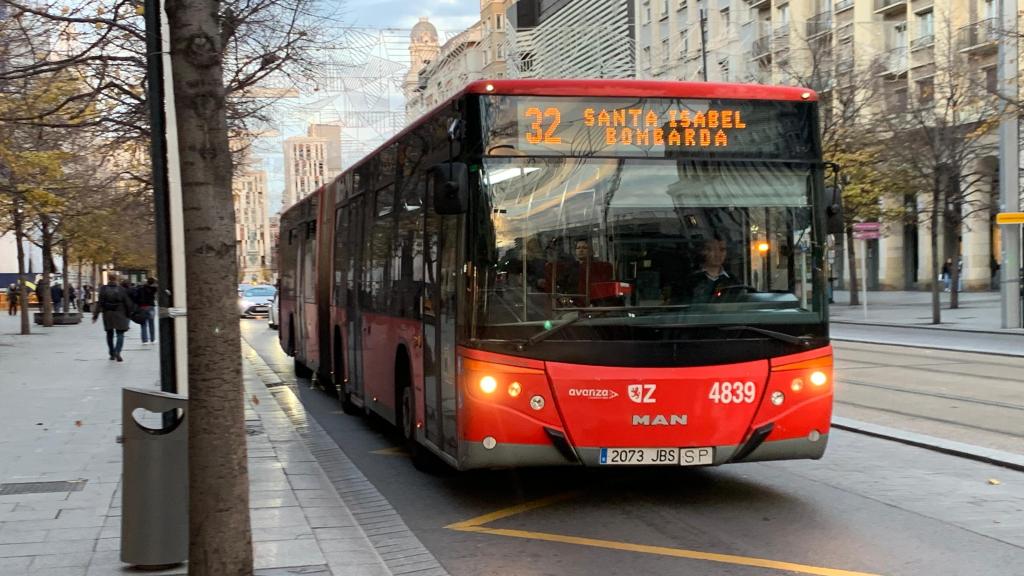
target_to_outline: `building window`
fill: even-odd
[[[930,37],[934,35],[934,12],[929,8],[928,10],[917,14],[917,37],[920,38]]]
[[[668,18],[670,7],[669,0],[661,0],[661,8],[660,19],[664,19]]]
[[[501,15],[500,13],[495,15],[495,29],[498,30],[502,30],[503,26],[502,13]]]
[[[924,105],[932,102],[934,98],[934,85],[933,78],[925,78],[927,79],[918,80],[917,82],[918,100],[920,104]]]
[[[650,68],[651,64],[651,50],[649,46],[642,47],[642,54],[641,61],[642,65],[646,68]]]
[[[689,51],[689,29],[685,29],[680,31],[680,55],[684,56],[688,55]]]
[[[661,62],[665,63],[669,60],[669,40],[666,38],[661,41]]]
[[[892,92],[892,101],[894,110],[899,112],[906,111],[908,107],[908,91],[906,87],[902,87],[898,88],[894,88]]]
[[[990,92],[995,93],[998,91],[999,83],[997,67],[993,66],[984,69],[985,88]]]
[[[723,31],[723,35],[728,35],[731,22],[730,11],[728,8],[725,8],[720,11],[722,21]]]
[[[721,80],[726,82],[730,81],[730,70],[728,57],[723,59],[719,60],[718,64]]]
[[[789,8],[788,4],[784,4],[777,8],[777,27],[788,25],[789,21]]]
[[[651,19],[651,8],[649,0],[643,6],[643,19],[641,23],[646,24],[650,23]]]

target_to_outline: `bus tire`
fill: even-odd
[[[344,375],[344,365],[343,348],[340,335],[340,330],[336,329],[333,354],[335,389],[339,398],[342,410],[347,415],[358,415],[363,412],[351,401],[351,395],[347,390]]]
[[[425,447],[416,440],[416,406],[411,374],[408,368],[408,360],[401,357],[396,364],[396,385],[400,387],[398,394],[399,398],[398,408],[399,412],[396,422],[399,428],[411,460],[414,467],[422,472],[436,474],[445,468],[445,464]]]
[[[296,377],[308,379],[312,376],[312,371],[303,362],[299,360],[295,344],[294,331],[294,317],[291,317],[289,324],[289,347],[290,353],[293,357],[293,366]]]

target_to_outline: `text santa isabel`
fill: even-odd
[[[617,109],[613,110],[586,108],[583,114],[584,126],[605,128],[605,140],[608,145],[661,145],[695,147],[728,147],[729,130],[745,129],[748,125],[743,121],[741,111],[730,109],[709,109],[705,111],[678,110],[672,109],[663,114],[640,108]]]

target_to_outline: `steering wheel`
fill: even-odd
[[[756,288],[752,286],[744,284],[734,284],[717,288],[714,293],[714,298],[719,299],[733,299],[739,296],[754,292],[758,292]]]

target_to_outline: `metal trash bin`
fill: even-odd
[[[188,559],[188,544],[187,396],[147,389],[123,388],[122,395],[123,462],[121,544],[121,561],[135,566],[153,567],[179,564]],[[139,408],[162,414],[170,411],[181,416],[173,418],[162,417],[157,421],[170,422],[170,426],[153,429],[138,422],[132,413]]]

